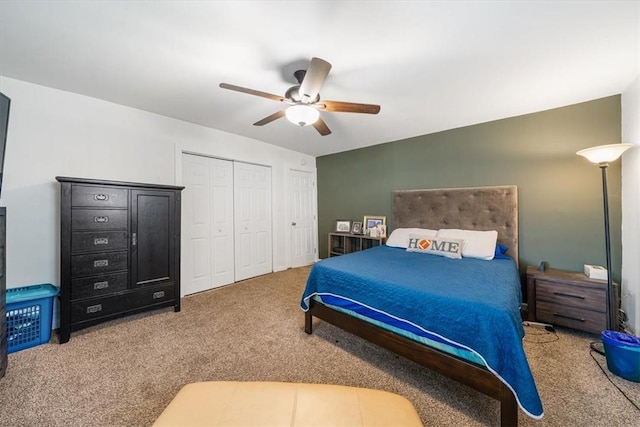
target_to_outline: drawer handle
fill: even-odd
[[[94,197],[95,200],[98,201],[108,201],[109,199],[109,195],[107,194],[95,194]]]
[[[102,306],[101,304],[97,304],[97,305],[88,306],[86,310],[87,315],[88,314],[91,314],[99,312],[102,310]]]
[[[94,217],[94,222],[97,223],[108,223],[109,221],[109,220],[108,216],[98,216]]]
[[[94,290],[100,290],[105,289],[109,287],[109,285],[108,281],[102,281],[100,282],[95,282],[94,285]]]
[[[94,263],[94,268],[105,267],[107,267],[109,263],[108,260],[104,259],[106,260],[95,260]]]
[[[582,322],[586,322],[584,318],[580,318],[564,315],[557,313],[553,313],[554,316],[564,318],[578,321]]]
[[[554,295],[562,296],[567,297],[579,299],[585,300],[585,297],[580,295],[576,295],[559,292],[554,292]]]
[[[164,297],[165,295],[165,291],[159,291],[154,293],[153,294],[153,299],[159,299]]]
[[[109,241],[109,239],[107,238],[95,238],[94,241],[94,245],[108,245]]]

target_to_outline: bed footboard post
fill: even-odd
[[[515,397],[513,393],[506,385],[502,384],[501,391],[500,405],[501,427],[517,427],[518,423],[518,408],[517,403]]]
[[[312,316],[311,311],[310,309],[305,312],[305,327],[304,329],[307,334],[312,334]]]

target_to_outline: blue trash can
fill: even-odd
[[[601,333],[601,335],[604,346],[607,365],[608,369],[614,374],[631,381],[640,382],[640,338],[627,334],[615,331],[606,330]]]

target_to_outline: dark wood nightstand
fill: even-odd
[[[535,266],[527,266],[528,320],[553,324],[599,334],[603,330],[607,329],[606,300],[607,281],[590,279],[584,273],[552,269],[541,271]],[[614,283],[614,290],[617,308],[619,305],[619,289],[618,284]]]

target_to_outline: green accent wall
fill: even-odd
[[[459,128],[317,158],[318,194],[319,257],[327,257],[327,233],[333,231],[337,219],[362,220],[364,215],[385,215],[389,231],[394,227],[391,208],[391,194],[392,190],[504,185],[517,185],[519,192],[520,267],[523,272],[527,265],[536,265],[545,260],[554,268],[582,271],[584,264],[606,265],[601,170],[576,154],[578,150],[594,146],[621,142],[621,97],[618,95],[546,111]],[[608,176],[613,274],[615,280],[620,280],[621,258],[621,161],[616,161],[608,168]]]

